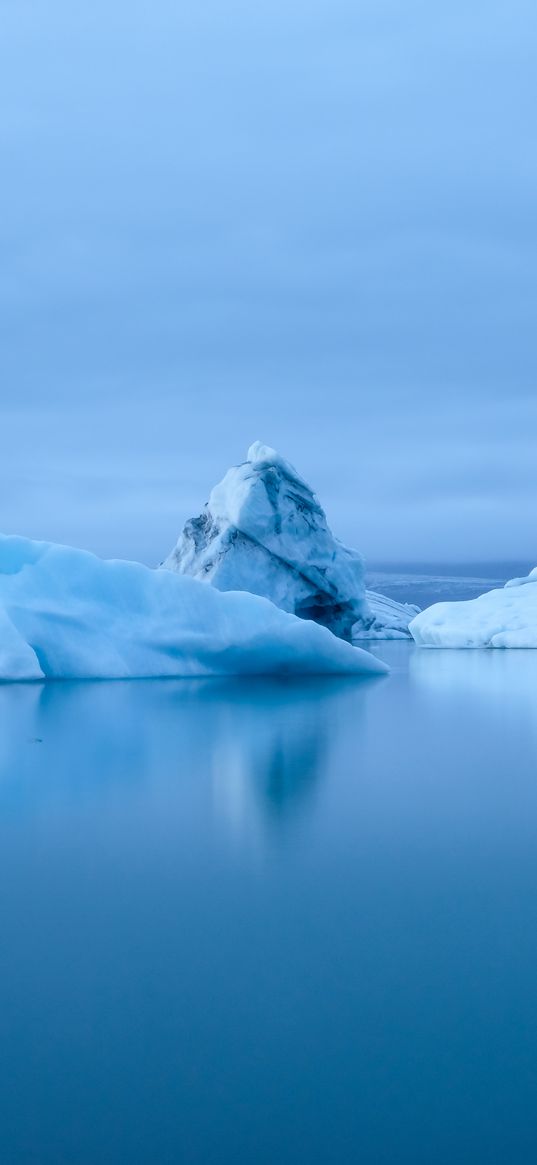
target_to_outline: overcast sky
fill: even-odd
[[[537,148],[537,13],[533,0],[405,0],[91,0],[0,0],[0,291],[1,529],[154,562],[170,549],[185,519],[199,511],[213,485],[256,438],[278,448],[316,488],[335,533],[375,560],[463,560],[519,558],[537,562]]]

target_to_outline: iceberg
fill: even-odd
[[[410,622],[410,631],[417,644],[429,647],[460,648],[537,648],[537,566],[527,577],[513,579],[507,582],[503,588],[494,589],[472,600],[433,604]]]
[[[191,578],[121,560],[104,561],[89,552],[13,536],[0,536],[0,680],[84,679],[282,674],[373,674],[388,670],[379,660],[333,636],[327,629],[285,613],[265,598],[243,593],[224,594]]]
[[[420,608],[390,600],[365,589],[365,570],[363,557],[333,537],[325,514],[314,492],[289,462],[271,448],[257,441],[249,448],[246,462],[231,468],[220,483],[214,487],[201,514],[187,522],[175,548],[161,565],[162,569],[194,577],[223,591],[240,590],[266,597],[283,610],[328,627],[337,636],[350,642],[373,638],[409,638],[408,624]]]

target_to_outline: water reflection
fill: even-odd
[[[409,657],[409,669],[412,683],[432,701],[462,701],[477,713],[495,714],[501,718],[517,716],[527,724],[537,727],[537,652],[530,650],[512,650],[486,649],[466,650],[414,649]]]
[[[356,720],[363,710],[368,684],[362,681],[329,679],[312,679],[298,683],[281,681],[239,681],[219,692],[206,693],[215,722],[212,757],[214,799],[219,813],[235,832],[251,831],[256,812],[262,812],[265,825],[278,828],[288,819],[298,819],[313,801],[322,773],[329,768],[331,748],[338,730],[350,715]]]
[[[5,1162],[143,1163],[294,1165],[298,1162],[517,1162],[533,1160],[537,1030],[537,784],[535,780],[535,705],[537,653],[417,652],[408,643],[376,646],[393,666],[389,677],[375,681],[82,683],[0,688],[0,997],[0,1121]],[[424,1112],[439,1131],[433,1154],[423,1135]]]
[[[260,815],[273,827],[307,809],[322,774],[338,724],[350,714],[356,723],[370,683],[353,679],[313,678],[304,680],[144,681],[115,683],[81,682],[34,685],[5,685],[0,688],[0,804],[22,813],[35,811],[37,806],[114,796],[119,791],[186,781],[209,786],[216,814],[235,830],[252,829],[252,815]]]

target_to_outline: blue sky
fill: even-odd
[[[178,3],[174,0],[92,2],[0,0],[0,139],[3,163],[0,190],[0,368],[2,529],[86,546],[100,553],[157,561],[168,551],[185,519],[199,510],[211,487],[257,438],[278,447],[316,487],[335,532],[374,560],[536,558],[536,482],[537,154],[535,148],[537,16],[533,3],[336,0]]]

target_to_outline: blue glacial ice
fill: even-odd
[[[10,536],[0,536],[0,680],[80,679],[211,676],[255,674],[372,674],[387,670],[375,657],[340,640],[325,628],[281,611],[272,602],[249,593],[222,593],[184,575],[119,560],[103,561],[87,551]]]

